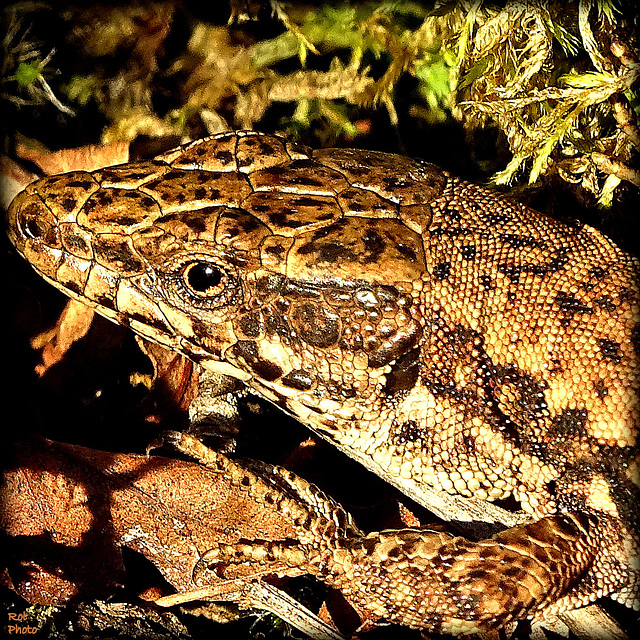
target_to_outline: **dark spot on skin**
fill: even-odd
[[[377,262],[386,247],[386,243],[379,233],[369,228],[363,235],[363,243],[367,254],[364,259],[365,264]]]
[[[105,222],[110,223],[115,223],[124,226],[130,226],[134,225],[139,221],[135,218],[126,216],[121,216],[117,217],[111,217],[113,218],[106,217],[102,220]]]
[[[404,554],[404,551],[400,546],[393,548],[388,551],[388,558],[395,559],[399,558],[400,557]]]
[[[330,397],[335,400],[340,401],[350,398],[356,397],[358,393],[353,387],[349,386],[344,386],[335,382],[329,382],[327,385],[326,390]]]
[[[608,389],[603,379],[598,379],[594,384],[595,391],[597,396],[602,399],[608,395]]]
[[[78,188],[83,190],[87,190],[94,186],[94,182],[90,180],[74,180],[67,183],[66,186],[69,187]]]
[[[588,417],[588,411],[577,409],[564,409],[562,413],[552,419],[550,427],[550,432],[557,437],[576,436],[584,435],[585,431],[585,427]]]
[[[202,199],[206,197],[207,196],[207,192],[206,188],[198,187],[194,190],[194,194],[193,194],[196,199]]]
[[[71,279],[69,280],[64,279],[60,278],[59,280],[60,284],[70,291],[80,295],[84,295],[84,288],[82,284]]]
[[[492,280],[490,276],[480,276],[479,281],[480,284],[486,292],[487,291],[492,290],[494,286]]]
[[[264,326],[266,334],[270,336],[277,335],[284,339],[292,338],[293,334],[287,318],[278,310],[270,306],[263,307]]]
[[[88,250],[87,244],[83,238],[77,234],[69,233],[64,238],[65,243],[72,249],[76,249],[84,253]]]
[[[259,311],[254,311],[238,316],[233,325],[238,328],[239,332],[249,338],[257,338],[263,334],[263,325],[260,313]]]
[[[272,144],[271,140],[260,137],[256,137],[257,145],[260,155],[271,155],[274,153],[274,149],[279,152],[280,145],[276,145]]]
[[[410,247],[399,242],[396,246],[397,251],[406,259],[411,262],[416,262],[418,257],[415,251]]]
[[[518,266],[511,266],[502,264],[504,265],[498,265],[498,270],[509,279],[512,284],[517,284],[519,281],[520,275],[522,272],[522,267]]]
[[[464,325],[460,324],[456,324],[454,334],[454,340],[461,345],[464,345],[473,343],[474,339],[479,336],[478,332]]]
[[[503,224],[507,222],[511,219],[509,215],[492,212],[485,216],[487,226],[495,226]]]
[[[522,236],[515,234],[500,234],[499,236],[505,244],[514,248],[529,247],[537,247],[541,244],[535,239],[528,236]]]
[[[113,197],[113,191],[99,191],[93,196],[93,200],[104,206],[107,206],[113,203],[114,198]]]
[[[610,295],[605,295],[601,297],[594,300],[594,304],[595,304],[603,310],[611,313],[615,311],[617,307]]]
[[[216,151],[216,159],[220,161],[224,165],[231,164],[234,160],[234,155],[229,151]],[[202,148],[200,150],[203,154],[206,150]]]
[[[76,205],[76,203],[75,199],[68,197],[64,197],[60,202],[61,207],[66,211],[69,212],[73,211]]]
[[[621,302],[625,302],[632,299],[633,298],[632,294],[630,290],[624,287],[621,287],[619,291],[618,297],[620,301]]]
[[[463,444],[465,449],[468,453],[473,454],[476,450],[476,438],[468,433],[465,433],[462,439]]]
[[[346,220],[339,220],[339,221],[329,226],[320,228],[315,231],[312,236],[312,241],[315,241],[336,235],[343,230],[346,224]]]
[[[489,560],[495,557],[496,550],[492,547],[483,547],[485,548],[481,548],[478,554],[478,557],[483,560]]]
[[[96,303],[105,308],[115,310],[115,306],[114,302],[112,298],[105,295],[99,295],[94,298]]]
[[[532,424],[545,418],[547,407],[544,391],[546,384],[518,371],[512,366],[496,367],[496,378],[503,384],[509,384],[518,394],[515,400],[515,406],[516,410],[514,413],[526,423]]]
[[[350,262],[354,262],[358,261],[359,257],[353,250],[340,243],[330,242],[325,243],[318,243],[316,247],[318,259],[321,262],[334,263],[342,261]],[[302,247],[299,252],[302,253]]]
[[[249,166],[253,164],[255,159],[255,155],[246,154],[245,157],[239,157],[237,161],[239,169],[240,168],[241,168]]]
[[[184,170],[173,169],[164,174],[163,180],[171,180],[184,178],[188,172]]]
[[[266,254],[275,256],[278,258],[282,258],[282,257],[286,251],[285,247],[281,245],[270,245],[264,250]]]
[[[593,310],[585,305],[577,298],[573,295],[562,291],[559,291],[556,296],[554,301],[560,308],[563,313],[567,323],[571,321],[576,314],[592,314]]]
[[[511,566],[503,570],[502,575],[510,577],[517,581],[524,579],[527,575],[527,573],[524,569],[515,566]]]
[[[156,220],[156,224],[163,224],[167,223],[178,222],[183,224],[196,233],[203,233],[206,229],[205,216],[215,209],[215,207],[210,207],[194,212],[187,212],[175,213],[162,216]]]
[[[356,177],[361,177],[366,176],[370,174],[372,169],[366,165],[362,164],[354,165],[349,166],[349,170],[351,174]]]
[[[119,243],[115,242],[107,244],[99,244],[95,248],[96,259],[100,262],[108,264],[118,264],[119,270],[126,271],[137,273],[143,271],[143,266],[140,260],[136,258],[125,242]]]
[[[562,251],[555,257],[546,264],[520,264],[516,265],[502,264],[498,265],[498,271],[507,277],[513,284],[517,284],[522,273],[529,273],[538,276],[543,276],[557,271],[565,265],[569,260],[569,251]]]
[[[620,345],[618,342],[608,339],[600,339],[598,342],[600,350],[604,358],[611,360],[616,363],[618,363],[622,360],[619,354]]]
[[[308,206],[313,207],[318,205],[318,201],[312,197],[303,195],[304,196],[299,196],[291,199],[291,204],[295,206],[301,206],[299,207]]]
[[[279,366],[275,364],[262,359],[259,354],[257,347],[253,341],[238,341],[231,349],[234,355],[243,359],[252,371],[259,377],[268,381],[273,381],[279,378],[283,373]]]
[[[243,231],[247,233],[252,232],[260,226],[260,222],[252,216],[239,216],[239,222]]]
[[[605,279],[609,274],[609,270],[605,268],[601,267],[594,267],[589,270],[590,275],[597,280],[601,281]]]
[[[269,219],[272,224],[278,227],[294,229],[299,228],[308,224],[304,221],[291,216],[289,210],[274,210],[269,215]],[[271,206],[270,209],[274,209]]]
[[[448,262],[442,262],[438,264],[433,268],[433,275],[435,279],[441,281],[446,279],[450,276],[451,272],[451,264]]]
[[[394,190],[399,187],[401,188],[405,187],[408,183],[407,179],[400,178],[393,176],[386,176],[381,179],[383,184],[387,190]]]
[[[308,373],[302,370],[293,370],[286,376],[282,378],[281,383],[292,388],[305,391],[311,388],[313,384],[313,380]]]
[[[294,307],[291,315],[293,323],[301,340],[313,346],[322,348],[330,346],[337,343],[340,337],[341,333],[342,324],[339,316],[330,310],[320,305],[309,303],[304,303]]]
[[[463,259],[467,260],[471,260],[475,258],[477,251],[475,245],[466,245],[462,247],[461,252]]]
[[[400,392],[411,390],[417,382],[419,374],[419,368],[420,348],[414,348],[401,356],[391,367],[391,371],[386,376],[386,381],[382,392],[389,395],[394,395]]]
[[[360,545],[365,552],[365,553],[369,555],[373,553],[377,546],[379,542],[378,537],[373,536],[371,537],[366,537],[361,539]]]
[[[416,421],[410,420],[401,424],[399,428],[393,433],[397,434],[395,440],[400,444],[412,443],[418,441],[421,437],[423,432]]]
[[[287,168],[282,166],[273,166],[266,169],[262,170],[265,174],[276,176],[276,177],[281,176],[287,173]]]

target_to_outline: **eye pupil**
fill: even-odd
[[[188,268],[186,275],[187,282],[192,289],[197,292],[205,292],[212,288],[216,287],[220,282],[222,278],[221,272],[218,268],[211,264],[202,262],[203,263],[197,263]]]

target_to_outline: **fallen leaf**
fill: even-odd
[[[39,442],[16,447],[14,466],[7,465],[2,489],[0,522],[7,537],[6,547],[9,573],[14,589],[28,602],[36,604],[61,604],[67,601],[109,595],[124,577],[120,552],[115,545],[109,510],[108,497],[102,489],[99,477],[56,448]]]
[[[36,372],[42,377],[51,367],[60,362],[71,346],[86,335],[94,318],[94,311],[89,307],[78,301],[70,299],[58,319],[55,326],[37,335],[32,339],[31,344],[34,349],[42,349],[42,363],[36,366]]]
[[[129,161],[129,142],[114,142],[109,144],[87,145],[81,147],[64,149],[54,152],[43,150],[24,143],[18,143],[16,153],[20,158],[34,162],[47,176],[70,171],[92,171],[106,166],[123,163]]]
[[[153,386],[158,387],[156,402],[161,402],[165,407],[169,406],[173,409],[188,411],[189,406],[198,393],[199,385],[199,378],[198,369],[191,360],[177,353],[159,345],[137,337],[137,342],[141,350],[151,361],[153,368],[153,375],[144,380],[138,378],[133,382],[143,382],[149,389]],[[166,411],[160,411],[161,415],[166,415]]]
[[[107,595],[123,582],[123,574],[119,546],[126,546],[144,555],[177,591],[188,591],[195,588],[192,578],[193,568],[202,555],[216,543],[234,543],[241,539],[296,539],[296,530],[292,523],[271,504],[259,502],[249,495],[241,480],[245,472],[239,464],[229,461],[232,474],[213,471],[196,463],[161,457],[105,452],[46,440],[34,440],[16,445],[14,463],[5,471],[0,522],[7,537],[8,569],[14,589],[30,603],[60,604],[69,600]],[[229,580],[264,572],[260,567],[233,566],[223,577]],[[267,573],[280,575],[295,574],[295,570],[275,565]]]

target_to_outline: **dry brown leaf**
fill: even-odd
[[[127,162],[129,158],[129,142],[115,142],[110,144],[98,145],[88,145],[81,147],[51,152],[29,146],[23,143],[17,144],[16,153],[20,158],[34,162],[45,174],[49,175],[78,170],[90,171],[107,166]]]
[[[4,155],[0,155],[0,206],[6,211],[14,197],[29,184],[39,177],[28,171],[12,160]]]
[[[0,522],[7,537],[8,569],[14,589],[30,603],[59,604],[71,599],[108,594],[123,580],[119,545],[139,552],[155,565],[167,581],[178,591],[193,590],[192,571],[200,556],[217,542],[236,543],[240,538],[270,540],[296,537],[295,526],[269,504],[258,502],[227,474],[215,472],[195,463],[160,457],[111,453],[45,440],[36,440],[16,446],[15,461],[5,471]],[[256,575],[256,567],[237,566],[225,574],[225,579]],[[288,575],[296,571],[278,566],[269,569],[269,574]]]
[[[73,458],[63,455],[56,448],[40,444],[18,446],[14,465],[6,467],[1,498],[2,510],[0,520],[7,537],[6,547],[9,573],[14,589],[28,602],[36,604],[60,604],[70,600],[109,595],[122,580],[124,576],[120,552],[115,545],[115,539],[110,522],[108,498],[96,477],[85,468],[80,467]]]
[[[71,346],[86,335],[94,318],[94,311],[83,303],[73,300],[69,300],[54,327],[35,336],[31,342],[33,349],[42,349],[42,363],[36,366],[36,373],[42,377],[51,367],[60,362]]]
[[[155,395],[162,400],[163,407],[187,411],[191,403],[198,393],[199,387],[199,377],[198,370],[192,361],[181,355],[157,344],[146,341],[142,339],[137,339],[138,344],[143,352],[150,360],[153,366],[153,374],[150,379],[137,381],[143,382],[149,388],[153,385],[159,390]],[[152,415],[147,419],[152,420]]]

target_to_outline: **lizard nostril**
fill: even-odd
[[[41,239],[46,235],[50,228],[48,224],[44,220],[36,218],[30,215],[22,217],[20,226],[25,236],[32,239]]]
[[[20,230],[23,236],[28,239],[37,241],[51,247],[60,248],[60,242],[57,227],[40,212],[35,212],[27,210],[19,214],[18,222]]]

